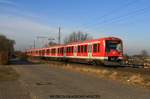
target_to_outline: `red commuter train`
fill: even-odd
[[[102,64],[100,63],[107,65],[117,65],[121,63],[122,63],[123,57],[123,44],[121,39],[114,37],[104,37],[106,38],[101,38],[97,39],[89,40],[81,42],[76,42],[64,45],[58,45],[44,48],[40,48],[30,49],[26,51],[26,53],[28,56],[37,57],[41,57],[55,59],[59,60],[72,61],[88,62],[91,63]]]

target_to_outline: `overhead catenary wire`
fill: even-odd
[[[127,13],[127,14],[116,17],[109,19],[111,20],[106,20],[98,23],[94,25],[87,29],[86,30],[92,29],[94,27],[95,29],[96,25],[98,27],[101,27],[99,26],[105,24],[110,23],[119,22],[123,19],[127,17],[134,16],[139,14],[143,12],[146,12],[148,8],[150,8],[150,7],[145,7],[146,8],[139,9],[132,12]],[[148,9],[148,11],[149,11],[149,10]]]
[[[116,13],[120,12],[121,11],[129,6],[130,6],[137,3],[139,0],[134,0],[130,2],[128,2],[125,4],[121,6],[117,7],[117,8],[112,10],[97,18],[97,19],[102,21],[99,22],[103,21],[105,21],[101,19],[103,19],[109,16],[110,18],[110,16],[115,14]],[[95,24],[84,24],[80,25],[80,27],[84,26],[82,27],[87,28],[96,24],[98,23],[93,23]]]

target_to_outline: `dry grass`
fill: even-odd
[[[144,81],[143,77],[139,74],[135,75],[133,75],[129,78],[128,82],[129,81],[134,84],[143,84],[144,82]]]
[[[19,75],[12,67],[6,66],[0,66],[0,81],[6,81],[13,80],[17,80],[19,76]]]

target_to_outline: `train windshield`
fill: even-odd
[[[106,52],[110,52],[112,50],[122,51],[123,50],[122,46],[122,42],[121,41],[111,40],[107,40],[106,43]]]

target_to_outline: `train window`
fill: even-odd
[[[100,52],[100,44],[98,42],[97,46],[98,48],[97,47],[97,52]]]
[[[69,52],[69,48],[67,46],[67,54]]]
[[[41,56],[42,53],[41,50],[39,51]]]
[[[45,53],[45,50],[42,50],[42,55],[46,54]]]
[[[68,53],[68,47],[66,47],[66,53]]]
[[[47,49],[46,52],[46,54],[49,54],[50,53],[50,49]]]
[[[57,51],[58,55],[60,52],[60,48],[58,48]]]
[[[111,50],[115,50],[122,51],[122,45],[121,41],[117,41],[110,40],[106,41],[106,52],[110,52]]]
[[[56,49],[54,49],[54,55],[56,53]]]
[[[69,46],[68,51],[70,54],[70,48]]]
[[[84,45],[84,51],[86,54],[87,50],[87,45]]]
[[[62,48],[58,48],[58,54],[61,54],[62,52]]]
[[[54,49],[53,50],[52,48],[51,53],[54,54]]]
[[[54,55],[56,53],[56,49],[54,49]]]
[[[69,52],[69,48],[67,46],[66,50],[67,48],[66,52],[68,53]]]
[[[100,52],[100,44],[98,42],[97,44],[93,44],[93,51],[94,53],[99,52]]]
[[[61,54],[65,53],[64,52],[64,48],[62,46],[61,50]]]
[[[70,47],[67,47],[67,53],[70,53]]]
[[[70,47],[70,53],[72,53],[72,47]]]
[[[59,53],[62,54],[62,48],[59,48]]]
[[[57,53],[56,52],[56,49],[52,49],[51,52],[53,54]]]
[[[81,53],[83,53],[83,50],[84,46],[82,44],[81,49]]]
[[[80,44],[78,47],[78,53],[82,52],[80,50]]]
[[[70,53],[72,53],[72,47],[70,47]]]
[[[58,48],[58,54],[63,54],[63,48]]]
[[[70,48],[70,53],[72,53],[72,49],[73,50],[71,46]]]
[[[58,54],[61,54],[61,48],[58,48]]]
[[[74,46],[71,47],[72,49],[71,53],[73,53],[74,48],[72,47]]]
[[[69,47],[69,54],[71,51],[71,47]]]
[[[97,44],[94,44],[93,47],[93,52],[97,52]]]
[[[69,47],[67,47],[67,53],[73,53],[73,46]]]

